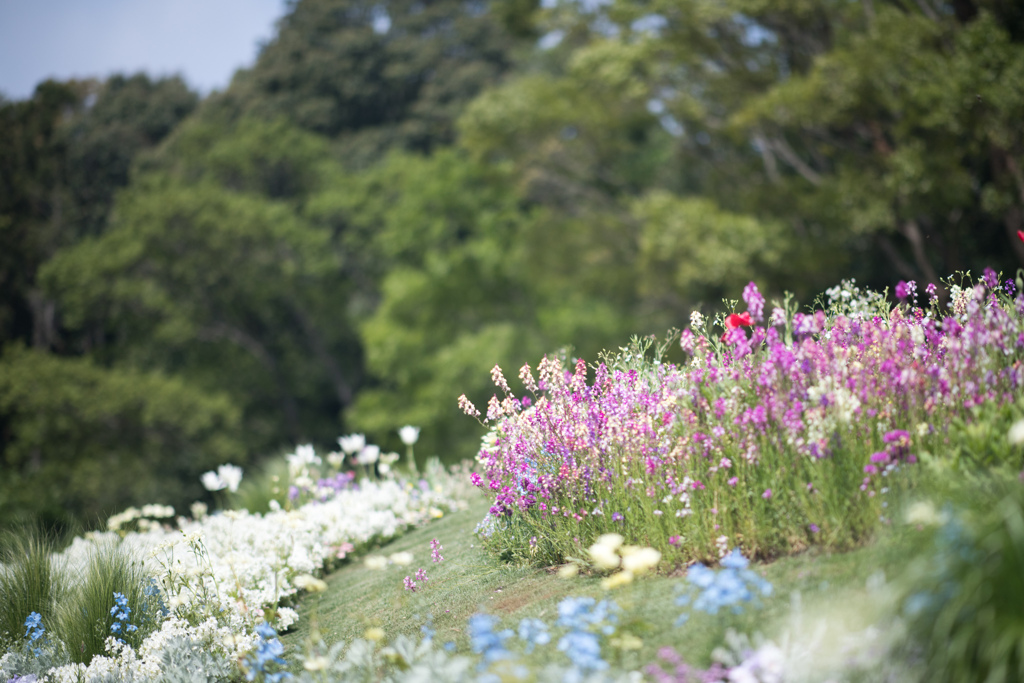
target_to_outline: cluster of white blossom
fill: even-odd
[[[236,660],[253,647],[255,625],[268,620],[277,630],[287,630],[299,617],[293,609],[283,605],[335,556],[339,547],[356,548],[370,541],[390,538],[408,527],[443,516],[444,512],[466,507],[466,503],[451,493],[465,487],[447,486],[441,479],[452,476],[439,467],[417,484],[392,479],[379,481],[364,480],[356,487],[338,492],[330,501],[314,501],[293,510],[277,510],[263,515],[235,509],[193,519],[177,518],[178,529],[152,524],[135,531],[92,532],[76,539],[61,555],[71,576],[81,573],[99,547],[120,540],[143,559],[147,571],[157,582],[168,613],[160,628],[146,638],[138,652],[110,638],[107,656],[96,656],[89,665],[69,665],[52,669],[44,679],[55,682],[112,678],[119,680],[156,680],[168,642],[186,641],[218,654],[222,660]]]

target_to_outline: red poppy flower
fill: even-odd
[[[741,314],[730,314],[725,320],[725,327],[728,329],[733,329],[742,326],[751,326],[752,322],[751,317],[749,312],[745,312]]]
[[[1024,242],[1024,230],[1018,230],[1017,233],[1018,238],[1023,242]]]

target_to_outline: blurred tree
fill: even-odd
[[[559,3],[547,23],[565,36],[557,49],[571,52],[570,62],[601,44],[614,44],[624,69],[630,52],[645,53],[644,69],[632,69],[634,88],[646,88],[647,106],[675,136],[675,176],[664,189],[713,201],[723,209],[781,222],[788,229],[773,236],[790,269],[810,288],[824,286],[838,270],[888,284],[896,277],[934,282],[941,273],[990,265],[1007,270],[1024,263],[1024,246],[1016,236],[1024,206],[1022,120],[1024,102],[1016,85],[1024,72],[1024,13],[1018,4],[1000,1],[832,2],[733,0],[711,3],[700,0],[655,0],[645,3]]]
[[[2,466],[4,475],[0,480],[0,526],[35,517],[48,526],[59,526],[81,522],[89,523],[130,505],[159,503],[175,505],[179,511],[204,494],[197,480],[203,470],[225,462],[244,464],[245,452],[236,437],[239,413],[226,395],[198,389],[162,374],[100,368],[87,359],[59,357],[16,344],[6,346],[0,361],[0,430],[3,440]]]
[[[84,236],[101,233],[116,189],[128,185],[129,167],[138,153],[159,143],[195,106],[198,98],[177,78],[153,81],[144,75],[114,76],[104,83],[90,81],[62,83],[48,81],[40,84],[30,100],[0,103],[0,341],[18,339],[39,348],[61,348],[54,302],[46,297],[36,285],[36,271],[48,257]]]
[[[462,392],[483,405],[496,390],[490,380],[490,368],[499,363],[513,383],[522,363],[536,364],[544,354],[571,345],[591,360],[602,347],[617,343],[634,322],[630,315],[631,288],[617,288],[627,256],[615,252],[607,242],[595,240],[595,231],[607,227],[588,220],[567,219],[521,201],[510,167],[476,162],[462,151],[448,149],[426,157],[394,153],[384,162],[325,192],[311,203],[311,215],[328,224],[345,224],[350,236],[362,235],[363,253],[379,267],[380,299],[368,310],[360,330],[373,382],[361,390],[349,415],[351,425],[395,446],[394,430],[407,423],[423,426],[419,452],[455,459],[472,455],[476,441],[455,401]]]
[[[103,344],[89,349],[94,358],[113,365],[156,369],[182,377],[199,386],[227,392],[243,411],[244,440],[251,449],[264,451],[316,437],[322,442],[336,436],[340,408],[351,402],[361,357],[352,332],[346,324],[344,273],[330,233],[303,221],[293,204],[257,193],[269,187],[286,188],[310,170],[304,163],[316,164],[316,153],[300,162],[304,132],[290,137],[287,131],[243,125],[237,138],[226,134],[204,150],[205,164],[191,158],[180,162],[180,174],[154,171],[139,177],[119,198],[110,227],[102,236],[87,239],[57,254],[40,272],[44,284],[62,303],[65,323],[76,330],[103,330]],[[272,133],[279,136],[276,145],[252,145]],[[241,191],[229,191],[218,180],[229,181]],[[195,167],[203,174],[184,181]]]
[[[226,97],[229,106],[267,118],[284,116],[302,128],[344,141],[346,162],[358,167],[376,161],[384,150],[393,147],[422,151],[453,142],[453,122],[468,101],[510,69],[514,47],[521,41],[508,27],[529,38],[529,20],[537,0],[505,1],[496,13],[485,0],[303,0],[293,3],[288,14],[280,21],[278,35],[264,47],[254,68],[237,75]]]

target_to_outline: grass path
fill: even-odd
[[[885,606],[879,598],[883,577],[894,578],[903,570],[915,530],[911,528],[888,528],[866,547],[842,554],[827,554],[813,550],[753,568],[773,583],[774,592],[759,610],[747,608],[741,615],[694,613],[683,627],[673,626],[682,610],[673,599],[685,581],[680,575],[648,577],[609,593],[600,588],[600,576],[581,576],[571,580],[560,579],[550,570],[507,566],[487,555],[472,532],[488,507],[482,497],[472,502],[470,508],[409,532],[373,552],[384,556],[405,550],[414,554],[414,562],[406,567],[391,565],[385,570],[369,570],[359,558],[327,577],[328,591],[305,596],[298,606],[302,619],[294,630],[282,636],[288,661],[295,663],[315,623],[328,644],[362,637],[369,627],[383,628],[388,642],[401,633],[417,637],[428,615],[432,617],[438,645],[452,640],[459,652],[468,652],[467,619],[480,610],[502,617],[503,626],[514,628],[523,617],[539,617],[552,626],[557,618],[557,603],[568,594],[613,598],[623,609],[621,626],[643,639],[643,649],[625,654],[619,664],[632,668],[654,660],[657,648],[671,644],[692,664],[708,665],[712,648],[720,645],[727,629],[777,636],[790,610],[793,591],[800,592],[805,615],[814,618],[828,615],[830,623],[845,622],[851,631],[868,627]],[[414,593],[403,588],[403,579],[423,566],[430,580]],[[444,563],[431,563],[429,543],[433,537],[444,545]]]

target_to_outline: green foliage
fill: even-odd
[[[201,494],[196,478],[203,470],[220,463],[244,458],[237,435],[239,411],[225,395],[198,391],[177,378],[131,370],[105,370],[86,359],[61,358],[15,345],[6,347],[0,361],[0,414],[4,415],[8,437],[3,453],[5,477],[0,485],[0,519],[5,523],[35,513],[47,524],[67,524],[73,517],[90,522],[116,509],[143,502],[161,502],[184,506]]]
[[[1019,680],[1024,677],[1024,619],[1017,608],[1024,596],[1020,578],[1024,569],[1024,497],[1019,481],[993,481],[968,493],[969,506],[953,515],[936,532],[933,547],[915,563],[902,606],[907,620],[910,656],[921,656],[926,669],[923,680],[934,681],[995,680]]]
[[[511,368],[553,349],[577,342],[580,352],[594,354],[628,324],[631,289],[618,289],[625,256],[590,238],[596,231],[608,227],[606,223],[562,222],[545,212],[523,208],[505,170],[480,163],[457,151],[444,151],[427,158],[399,154],[350,183],[324,193],[310,203],[319,221],[346,225],[351,247],[360,249],[367,264],[363,272],[380,278],[379,301],[360,326],[367,367],[378,382],[363,389],[348,416],[355,428],[373,434],[383,446],[404,423],[423,426],[424,439],[417,446],[420,453],[437,454],[450,461],[471,455],[475,438],[461,427],[455,397],[464,392],[485,403],[490,392],[485,374],[496,362]]]
[[[306,0],[294,4],[281,22],[277,37],[264,47],[254,68],[237,76],[227,96],[228,106],[266,118],[283,116],[304,129],[342,140],[348,162],[358,166],[372,164],[388,147],[426,151],[453,141],[453,122],[467,101],[499,78],[509,68],[516,41],[485,3],[466,3],[453,0],[425,3],[403,0],[382,2],[359,0]],[[506,20],[523,15],[518,11],[502,13]]]
[[[67,323],[84,330],[94,325],[119,332],[113,343],[95,354],[112,362],[129,362],[177,374],[198,387],[227,392],[242,409],[245,443],[266,453],[284,440],[329,439],[337,434],[337,411],[351,399],[351,339],[343,321],[336,320],[341,283],[330,234],[303,221],[285,204],[249,194],[237,194],[207,182],[187,186],[160,174],[151,176],[120,197],[116,222],[103,237],[84,241],[54,258],[41,273],[44,281],[65,306]]]

